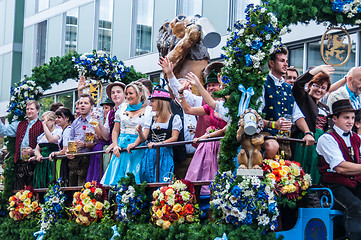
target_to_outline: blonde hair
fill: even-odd
[[[154,98],[155,101],[157,101],[157,106],[158,110],[156,112],[155,118],[166,119],[166,117],[169,115],[167,114],[172,114],[171,107],[170,108],[170,103],[169,101],[160,99]]]
[[[135,81],[130,83],[125,87],[124,91],[125,95],[127,90],[129,87],[132,87],[136,92],[138,99],[141,102],[143,102],[143,106],[147,106],[149,103],[148,98],[149,96],[147,95],[145,86],[140,82]]]
[[[50,120],[55,121],[56,117],[56,116],[55,112],[51,111],[47,111],[42,114],[42,118],[47,117],[49,121]]]

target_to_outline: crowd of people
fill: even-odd
[[[198,143],[199,139],[223,136],[230,121],[228,110],[224,105],[225,99],[215,99],[212,93],[222,88],[221,70],[224,65],[220,62],[213,62],[204,69],[204,86],[192,71],[183,79],[177,79],[173,72],[173,65],[167,57],[160,57],[159,63],[166,78],[167,90],[158,86],[153,89],[152,83],[147,79],[140,79],[126,85],[121,82],[110,83],[106,88],[107,99],[100,104],[104,114],[99,121],[94,124],[92,119],[96,108],[94,99],[90,95],[82,93],[85,87],[85,76],[80,79],[78,87],[79,99],[76,103],[75,113],[58,103],[53,104],[50,109],[39,118],[40,104],[35,101],[27,101],[26,120],[5,125],[0,122],[0,135],[15,137],[15,169],[16,177],[15,188],[21,188],[25,185],[32,185],[36,188],[46,187],[54,179],[61,177],[69,187],[82,185],[87,181],[97,180],[106,185],[115,185],[130,172],[134,174],[136,182],[156,182],[157,168],[159,168],[159,182],[166,182],[174,176],[192,181],[213,179],[218,169],[217,158],[220,146],[218,141]],[[304,143],[279,142],[269,137],[262,146],[263,158],[273,158],[282,151],[287,159],[291,159],[300,163],[305,171],[311,174],[313,184],[326,184],[334,191],[336,202],[352,213],[347,227],[348,232],[360,232],[354,222],[361,217],[361,204],[351,204],[357,200],[344,201],[345,192],[360,200],[361,194],[360,186],[361,172],[359,165],[361,124],[360,102],[361,88],[361,67],[351,68],[345,77],[331,85],[330,75],[334,73],[334,67],[327,65],[312,67],[300,76],[295,68],[288,66],[288,52],[284,47],[270,55],[268,66],[270,71],[265,80],[263,93],[258,111],[264,115],[264,135],[283,136],[303,139]],[[155,148],[164,144],[191,139],[193,144],[161,147],[159,166],[157,166],[157,152]],[[107,154],[78,154],[104,150]],[[201,189],[201,194],[209,194],[209,190],[207,186]],[[192,93],[192,87],[197,89],[198,95]],[[138,146],[147,146],[141,149],[133,149]],[[61,155],[66,155],[66,158],[56,159]]]

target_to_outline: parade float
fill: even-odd
[[[217,96],[226,99],[225,106],[230,109],[229,114],[232,120],[221,143],[219,159],[219,173],[211,184],[212,198],[210,203],[213,215],[208,220],[199,222],[199,210],[195,189],[191,182],[176,180],[158,188],[149,188],[146,183],[137,186],[132,175],[122,179],[116,187],[108,192],[97,182],[88,182],[77,192],[66,197],[59,183],[50,187],[39,203],[32,200],[33,194],[30,189],[13,192],[12,185],[14,179],[12,156],[6,161],[5,176],[5,188],[1,196],[1,212],[4,217],[0,218],[0,236],[6,239],[30,239],[36,237],[40,239],[182,239],[276,239],[283,236],[303,239],[313,229],[318,228],[317,235],[332,239],[332,218],[338,213],[332,210],[332,192],[331,203],[325,208],[299,208],[298,222],[294,228],[289,231],[279,231],[280,217],[280,206],[296,207],[298,203],[307,193],[311,180],[298,163],[289,161],[279,156],[275,159],[267,159],[258,164],[261,176],[243,174],[238,176],[234,163],[238,148],[245,139],[239,134],[239,119],[247,108],[258,109],[260,103],[256,101],[261,95],[266,74],[263,67],[267,64],[269,54],[283,46],[280,36],[288,31],[287,25],[298,22],[307,22],[316,18],[317,22],[329,22],[333,24],[358,24],[361,10],[359,1],[337,1],[319,0],[320,8],[308,1],[286,1],[271,1],[260,6],[251,4],[247,7],[245,20],[240,20],[229,28],[229,36],[222,57],[226,65],[222,70],[224,89],[218,92]],[[122,69],[121,73],[113,75],[90,66],[93,58],[106,64],[104,59],[96,52],[80,55],[76,53],[51,59],[49,64],[35,68],[32,75],[19,82],[12,91],[8,121],[24,119],[24,110],[23,101],[32,98],[36,100],[41,96],[42,90],[48,89],[50,85],[71,78],[78,78],[80,73],[99,82],[119,80],[126,83],[142,76],[132,68],[126,68],[113,57],[106,58],[108,62],[116,61],[116,70]],[[12,139],[7,138],[7,146],[11,153],[14,148]],[[239,158],[241,163],[251,163],[254,159],[244,160],[241,152]],[[181,58],[172,53],[175,60],[179,62]],[[321,205],[327,205],[324,198]]]

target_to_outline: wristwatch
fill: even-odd
[[[306,132],[305,131],[304,135],[312,135],[310,136],[314,137],[314,133],[310,131]]]

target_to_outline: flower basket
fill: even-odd
[[[92,222],[94,222],[103,218],[106,210],[108,210],[110,206],[109,202],[107,200],[107,194],[103,186],[95,181],[91,182],[87,182],[84,186],[81,192],[74,192],[72,206],[70,210],[76,218],[76,222],[80,224],[88,225]]]
[[[277,195],[278,195],[278,203],[280,204],[287,205],[292,208],[296,207],[296,202],[302,199],[302,198],[307,192],[307,190],[311,183],[311,176],[308,174],[306,174],[298,162],[280,159],[278,156],[276,159],[265,159],[262,167],[264,172],[265,180],[271,183],[274,183]]]
[[[36,217],[36,215],[40,212],[41,208],[40,208],[37,200],[35,200],[33,194],[32,189],[27,189],[29,190],[21,190],[19,191],[14,195],[9,198],[9,208],[8,206],[9,214],[10,218],[14,219],[15,221],[19,221],[25,218],[29,218]]]
[[[184,180],[178,180],[169,186],[162,187],[157,190],[153,192],[153,198],[151,210],[151,221],[164,229],[168,229],[172,224],[177,223],[190,223],[199,222],[199,209],[194,192],[193,184],[188,181]]]

